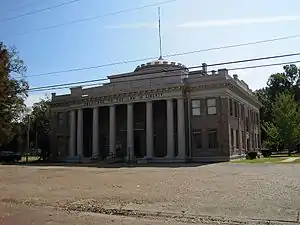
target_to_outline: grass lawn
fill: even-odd
[[[34,156],[28,156],[28,162],[30,162],[37,161],[39,158],[40,157]],[[23,163],[26,162],[26,156],[22,156],[21,161],[19,161]]]
[[[260,158],[251,160],[246,159],[238,160],[230,161],[233,163],[245,163],[249,164],[262,163],[279,163],[284,160],[288,158],[289,157],[275,157],[265,158],[264,157]]]

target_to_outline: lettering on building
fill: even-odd
[[[146,100],[159,98],[163,96],[163,92],[159,92],[157,93],[138,94],[131,94],[127,96],[121,95],[104,97],[91,99],[86,99],[82,100],[83,102],[86,107],[98,105],[112,104],[115,103],[132,102],[140,100]]]

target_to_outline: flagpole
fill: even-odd
[[[158,24],[159,38],[159,45],[160,49],[159,56],[160,54],[159,59],[162,59],[162,45],[161,30],[161,26],[160,11],[160,7],[158,7]]]

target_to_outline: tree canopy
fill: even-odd
[[[0,119],[0,147],[13,139],[15,134],[16,129],[14,129],[14,125],[16,125],[19,120],[21,115],[24,111],[26,107],[24,103],[27,96],[28,84],[24,79],[15,79],[12,75],[17,74],[23,75],[26,71],[26,67],[21,59],[19,58],[18,53],[15,48],[9,48],[0,41]]]
[[[266,146],[266,147],[274,149],[283,148],[290,150],[294,149],[300,142],[300,115],[299,104],[300,100],[299,96],[300,92],[300,69],[295,65],[287,65],[283,67],[284,71],[285,72],[272,74],[267,81],[267,86],[261,89],[256,91],[256,95],[263,105],[260,111],[262,126],[262,138]]]

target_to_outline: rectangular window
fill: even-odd
[[[230,115],[233,115],[233,110],[232,106],[233,104],[232,99],[229,99],[229,111]]]
[[[238,109],[238,105],[237,101],[234,101],[235,113],[235,117],[238,117],[239,114]]]
[[[231,146],[234,146],[234,131],[231,127],[231,133],[230,131],[231,139]]]
[[[192,100],[192,115],[195,116],[200,116],[201,114],[201,109],[200,104],[201,106],[200,100]]]
[[[213,129],[215,130],[209,130],[208,133],[208,146],[210,149],[217,148],[218,146],[217,131],[218,130]]]
[[[241,138],[242,148],[245,149],[244,135],[244,131],[242,131],[241,134]]]
[[[64,125],[65,120],[64,119],[64,113],[60,112],[59,114],[58,112],[58,127],[63,127]]]
[[[200,129],[195,129],[193,132],[193,142],[195,149],[201,149],[202,147],[202,134]]]
[[[244,105],[241,105],[241,118],[244,119],[245,115],[245,110],[244,112],[245,108],[244,110]]]
[[[207,99],[207,114],[210,115],[215,115],[217,113],[216,106],[216,99]]]
[[[246,130],[248,133],[249,129],[249,119],[250,118],[246,117],[246,122],[245,120],[246,126]]]
[[[239,137],[238,130],[236,130],[236,148],[239,148]]]

